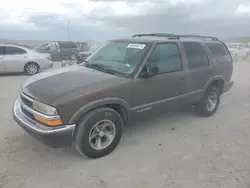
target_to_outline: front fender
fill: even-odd
[[[91,110],[92,110],[99,107],[112,104],[116,104],[120,105],[124,108],[127,113],[128,117],[129,120],[131,116],[130,108],[129,104],[124,100],[120,98],[113,97],[109,97],[107,98],[99,99],[88,103],[85,105],[81,107],[74,113],[69,122],[70,124],[74,124],[85,114]]]

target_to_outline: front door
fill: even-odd
[[[186,91],[185,86],[185,71],[184,71],[179,49],[176,43],[158,43],[155,47],[148,59],[146,65],[150,71],[150,67],[158,67],[159,71],[156,75],[149,77],[140,77],[140,75],[134,79],[133,84],[133,110],[135,114],[146,112],[158,112],[158,110],[165,109],[166,106],[171,108],[178,104],[179,96],[183,95]]]
[[[5,46],[4,63],[6,73],[7,72],[22,72],[24,71],[24,67],[27,62],[27,52],[21,48],[12,46]]]
[[[3,73],[5,70],[4,65],[4,61],[3,57],[5,56],[3,56],[4,52],[4,47],[2,46],[0,46],[0,73]]]

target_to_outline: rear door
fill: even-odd
[[[208,82],[213,76],[213,65],[202,44],[198,42],[183,42],[183,46],[185,51],[185,55],[188,62],[188,68],[189,70],[187,76],[187,96],[186,100],[188,100],[188,102],[196,102],[193,100],[198,100],[202,97],[204,88]]]
[[[27,62],[27,52],[23,49],[18,47],[10,46],[5,46],[4,61],[5,71],[8,72],[22,72],[24,69],[24,67]]]
[[[5,71],[4,62],[4,58],[3,60],[4,54],[4,47],[2,46],[0,46],[0,73],[3,73]]]

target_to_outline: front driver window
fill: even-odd
[[[147,62],[147,63],[149,66],[149,67],[156,64],[159,69],[159,73],[166,73],[178,71],[182,70],[182,62],[179,50],[177,44],[173,43],[165,43],[163,44],[157,44],[150,56]]]

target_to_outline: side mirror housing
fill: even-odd
[[[151,77],[159,73],[159,67],[157,65],[153,65],[149,66],[150,65],[145,65],[142,70],[140,74],[140,77],[146,78]]]

